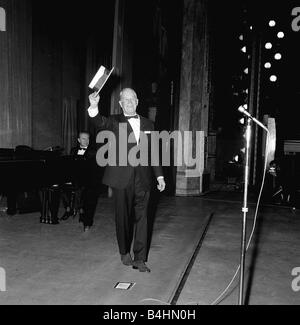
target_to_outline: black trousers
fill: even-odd
[[[147,238],[148,230],[147,212],[149,203],[150,191],[143,187],[139,176],[135,169],[132,177],[128,185],[125,189],[120,189],[112,188],[115,205],[115,216],[117,240],[120,254],[126,254],[130,251],[132,242],[133,240],[133,246],[134,260],[146,261],[147,257],[147,246],[148,242]]]
[[[96,212],[97,203],[98,201],[99,191],[97,188],[93,187],[85,187],[82,192],[82,202],[83,214],[83,218],[82,223],[83,221],[84,226],[91,226],[93,225],[95,210]]]
[[[62,195],[63,204],[65,209],[69,207],[69,208],[78,210],[82,210],[83,214],[82,223],[83,221],[84,226],[91,226],[93,225],[95,210],[96,210],[99,194],[99,190],[96,186],[90,185],[84,186],[78,186],[74,193],[72,194],[72,188],[68,188],[63,190]],[[75,195],[73,198],[72,195]]]

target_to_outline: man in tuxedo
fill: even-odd
[[[93,173],[94,169],[96,152],[95,148],[90,143],[90,136],[88,132],[83,131],[78,134],[78,145],[72,148],[70,154],[76,161],[76,165],[75,176],[72,184],[65,184],[75,186],[77,189],[76,197],[72,197],[72,193],[67,189],[63,196],[64,205],[66,210],[61,219],[65,220],[76,213],[74,199],[79,210],[79,222],[83,222],[84,230],[85,232],[89,231],[93,224],[93,220],[98,198],[98,193],[97,184],[93,181],[94,177]]]
[[[77,138],[78,143],[77,146],[72,148],[70,154],[73,156],[82,156],[87,157],[94,153],[92,152],[91,151],[91,147],[89,147],[90,141],[90,137],[89,133],[85,131],[81,131],[80,133],[79,131],[78,140]]]
[[[99,114],[98,106],[100,97],[94,93],[89,96],[90,106],[88,110],[89,115],[95,126],[100,130],[109,130],[114,134],[116,141],[116,164],[109,164],[106,166],[102,182],[112,188],[115,205],[116,230],[117,238],[121,260],[124,265],[131,266],[141,272],[151,272],[145,263],[147,259],[147,245],[148,241],[147,234],[147,213],[152,182],[152,173],[153,171],[158,183],[157,187],[159,191],[163,191],[166,185],[164,179],[161,166],[151,166],[151,164],[134,166],[129,163],[124,165],[119,162],[125,158],[120,156],[120,150],[122,155],[127,155],[134,146],[146,145],[139,142],[142,137],[148,137],[154,130],[153,122],[135,113],[138,105],[138,99],[134,90],[130,88],[126,88],[121,91],[119,103],[124,113],[117,115],[112,115],[107,118]],[[120,141],[120,133],[125,129],[127,133],[127,149],[124,149]],[[133,238],[133,234],[132,215],[134,215],[135,233]],[[132,239],[133,239],[133,249],[134,259],[130,254]],[[149,136],[148,146],[151,142]],[[128,140],[133,138],[133,142]]]

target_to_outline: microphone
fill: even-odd
[[[246,110],[244,106],[245,106],[247,105],[243,105],[239,107],[238,110],[240,112],[247,116],[247,117],[251,119],[257,124],[268,132],[269,132],[268,128],[259,121],[254,117]]]

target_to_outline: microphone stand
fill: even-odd
[[[241,242],[240,265],[240,271],[239,294],[239,306],[244,304],[243,298],[244,290],[244,272],[245,266],[246,244],[246,229],[247,223],[248,203],[248,188],[249,180],[250,158],[250,152],[251,130],[251,121],[253,120],[256,124],[264,129],[268,134],[270,130],[266,127],[259,121],[256,118],[252,117],[250,113],[246,110],[244,106],[241,106],[237,109],[246,116],[246,122],[247,124],[245,136],[246,140],[245,157],[244,184],[244,194],[242,211],[243,213],[242,238]]]
[[[250,151],[251,129],[251,119],[247,117],[247,124],[245,136],[246,140],[245,156],[244,179],[244,188],[243,205],[242,210],[243,214],[242,235],[241,243],[240,262],[240,271],[239,294],[239,306],[244,304],[243,298],[244,292],[244,272],[245,266],[246,244],[246,228],[247,224],[248,202],[248,188],[249,180],[250,158]]]

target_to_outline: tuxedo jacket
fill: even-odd
[[[163,175],[162,168],[159,164],[154,164],[157,166],[152,166],[151,161],[151,134],[154,130],[153,122],[141,116],[140,117],[140,137],[141,141],[137,145],[136,141],[131,141],[134,139],[133,130],[130,124],[123,114],[112,115],[107,118],[98,114],[96,117],[90,118],[98,131],[105,130],[109,130],[114,134],[115,142],[111,148],[115,150],[116,164],[115,166],[108,164],[105,169],[102,181],[105,184],[113,188],[124,189],[129,183],[134,173],[138,174],[142,184],[142,188],[146,190],[150,190],[153,180],[153,173],[156,178]],[[148,153],[148,160],[147,164],[140,164],[136,166],[132,166],[129,162],[124,167],[124,163],[120,163],[121,159],[124,162],[124,157],[120,157],[120,154],[127,156],[127,163],[128,161],[128,153],[133,149],[135,149],[142,154],[146,149]],[[142,137],[147,137],[147,141],[142,141]],[[97,153],[97,161],[102,158]],[[147,146],[147,148],[141,148],[141,146]],[[126,142],[126,146],[124,146],[124,141]],[[127,136],[126,140],[123,135]],[[158,157],[156,157],[156,161],[158,161]],[[120,153],[120,146],[122,150]]]
[[[77,154],[79,149],[80,149],[80,145],[76,145],[78,146],[72,148],[70,152],[70,155],[74,157],[81,157],[87,159],[94,158],[96,154],[96,152],[95,148],[90,145],[87,148],[84,154],[85,155],[79,155]]]

